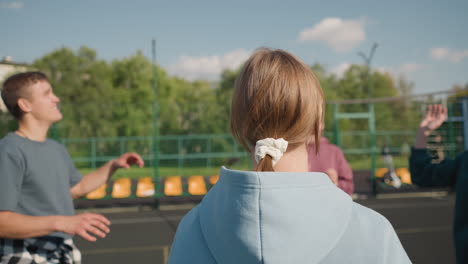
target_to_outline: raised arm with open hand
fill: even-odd
[[[425,128],[430,131],[434,130],[438,128],[446,121],[447,117],[447,108],[439,104],[436,105],[429,105],[425,116],[421,122],[420,124],[420,128]]]
[[[417,133],[416,140],[415,148],[420,149],[426,148],[427,141],[427,137],[430,132],[438,128],[446,121],[447,117],[447,108],[439,104],[429,105],[426,112],[425,116],[420,123],[419,129]]]
[[[140,168],[144,166],[144,163],[142,159],[137,153],[131,152],[129,153],[127,153],[123,154],[119,157],[113,161],[113,167],[116,168],[130,168],[131,165],[138,165]]]
[[[83,179],[70,189],[70,191],[72,198],[77,198],[85,195],[90,192],[94,190],[106,182],[113,174],[117,170],[121,168],[126,169],[130,168],[131,165],[136,165],[140,167],[140,168],[144,166],[144,161],[138,154],[133,152],[129,152],[121,155],[121,156],[108,162],[95,171],[87,174],[83,176]]]

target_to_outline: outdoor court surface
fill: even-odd
[[[77,237],[75,240],[78,246],[82,251],[84,264],[152,263],[157,264],[166,262],[177,224],[183,216],[195,204],[182,204],[178,205],[162,205],[159,210],[145,210],[137,207],[103,209],[99,210],[112,221],[111,232],[106,238],[94,243],[88,242]],[[413,263],[455,263],[454,250],[451,231],[454,203],[454,195],[443,192],[433,192],[431,193],[420,193],[416,195],[412,193],[395,195],[382,195],[375,198],[360,198],[355,201],[381,213],[392,223],[404,247]]]

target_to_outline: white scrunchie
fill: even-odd
[[[283,155],[283,153],[287,151],[288,142],[282,138],[277,139],[271,138],[266,138],[262,140],[258,140],[256,143],[255,150],[255,159],[258,164],[267,154],[271,156],[272,158],[272,165],[274,166],[279,160]]]

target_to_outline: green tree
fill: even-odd
[[[238,76],[240,72],[240,68],[236,70],[231,70],[227,69],[222,72],[221,77],[218,88],[216,88],[215,93],[216,99],[216,103],[218,107],[218,111],[215,118],[217,121],[218,132],[223,133],[230,133],[230,115],[232,99],[235,81]]]
[[[111,70],[106,62],[97,59],[95,51],[86,47],[81,47],[76,53],[67,48],[62,48],[54,51],[35,61],[33,66],[47,74],[56,94],[61,98],[61,109],[64,114],[64,120],[58,124],[60,133],[60,137],[84,137],[110,135],[116,135],[111,126],[112,118],[112,113],[108,109],[105,102],[112,96]]]
[[[112,61],[112,94],[110,104],[111,109],[108,110],[113,114],[112,118],[115,122],[114,127],[116,135],[123,136],[140,136],[151,135],[153,131],[153,108],[154,94],[152,86],[152,80],[153,76],[151,63],[139,50],[135,55],[119,60]]]

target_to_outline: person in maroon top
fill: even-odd
[[[337,146],[329,142],[328,139],[322,136],[320,139],[319,151],[316,155],[315,144],[310,142],[307,147],[308,153],[308,159],[309,171],[320,172],[326,173],[335,184],[341,189],[350,195],[352,194],[354,190],[353,173],[341,149]]]

